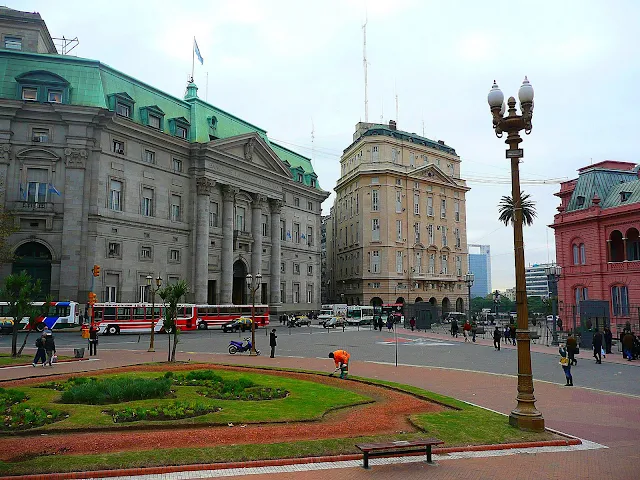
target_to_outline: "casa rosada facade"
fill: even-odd
[[[579,169],[579,178],[562,183],[560,192],[554,194],[562,200],[552,226],[555,232],[557,263],[563,267],[558,286],[559,292],[560,315],[565,315],[569,323],[581,300],[605,300],[609,302],[612,328],[617,331],[628,321],[638,330],[640,314],[640,188],[639,167],[633,163],[614,161],[605,161]]]

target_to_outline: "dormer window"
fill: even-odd
[[[297,176],[297,180],[299,183],[303,183],[303,176],[302,174],[298,174]]]
[[[44,70],[33,70],[14,77],[18,86],[18,95],[22,100],[29,101],[35,101],[45,103],[69,103],[69,82],[60,76]]]
[[[178,117],[169,119],[169,129],[171,134],[177,137],[187,140],[189,139],[189,133],[190,123],[186,118],[182,117]]]
[[[631,196],[631,192],[623,191],[621,192],[620,193],[620,200],[621,202],[625,202],[628,201]]]
[[[133,109],[135,102],[131,96],[125,92],[121,92],[108,95],[108,101],[109,109],[114,112],[119,116],[131,119],[133,118]]]
[[[61,90],[49,90],[48,93],[48,102],[53,103],[62,103],[62,98],[63,94]]]
[[[585,202],[585,197],[583,196],[578,196],[577,199],[577,206],[580,207],[584,206]]]
[[[185,139],[187,138],[187,128],[186,128],[182,126],[176,126],[176,136]]]
[[[160,124],[161,120],[159,116],[149,114],[149,126],[153,128],[160,129]]]
[[[35,88],[29,88],[26,87],[22,88],[22,94],[21,96],[22,100],[29,101],[37,101],[37,89]]]
[[[116,113],[120,116],[127,117],[125,118],[130,118],[131,116],[131,110],[129,106],[129,105],[119,102],[117,102],[116,107]]]

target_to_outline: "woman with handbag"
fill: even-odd
[[[571,372],[571,365],[568,356],[567,351],[564,344],[560,344],[559,346],[560,362],[559,362],[562,367],[566,377],[566,382],[565,386],[573,386],[573,382]]]

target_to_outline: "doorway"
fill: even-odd
[[[247,267],[242,260],[237,260],[233,266],[233,279],[232,302],[237,305],[247,305],[246,284]]]
[[[40,243],[34,242],[28,242],[18,247],[15,252],[16,259],[12,265],[12,274],[20,273],[22,271],[26,271],[33,281],[40,280],[41,284],[41,290],[38,299],[42,299],[50,293],[51,283],[51,267],[52,257],[51,253],[47,247]]]

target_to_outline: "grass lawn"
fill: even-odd
[[[7,366],[28,364],[32,363],[35,353],[31,354],[23,354],[15,358],[11,357],[11,354],[4,353],[0,353],[0,367]],[[59,360],[63,360],[73,358],[71,357],[58,355]]]

